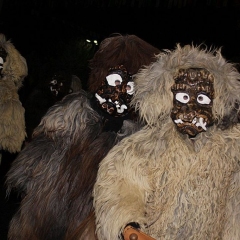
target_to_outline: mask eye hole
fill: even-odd
[[[210,104],[211,100],[209,97],[203,94],[199,94],[197,98],[198,103],[203,104]]]
[[[55,80],[53,79],[50,83],[54,85],[56,85],[57,84],[57,80]]]
[[[118,74],[111,74],[107,76],[106,79],[108,83],[108,85],[113,86],[117,86],[121,84],[122,82],[122,77]]]
[[[182,103],[186,103],[189,102],[190,98],[188,94],[186,93],[177,93],[175,97],[176,99],[177,100]]]
[[[134,92],[134,82],[132,81],[130,82],[128,82],[126,88],[128,94],[132,95]]]
[[[119,80],[115,80],[115,86],[121,85],[121,82]]]

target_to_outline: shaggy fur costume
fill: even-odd
[[[0,34],[0,48],[3,48],[7,54],[6,61],[4,62],[2,72],[0,78],[0,143],[0,149],[13,153],[19,152],[21,150],[22,144],[25,139],[26,135],[25,128],[25,119],[24,115],[25,111],[19,99],[18,91],[22,84],[23,79],[27,76],[28,72],[26,61],[15,48],[11,42],[7,41],[5,35]]]
[[[233,64],[229,63],[223,58],[219,49],[213,50],[208,50],[202,46],[197,47],[188,45],[182,47],[178,44],[174,51],[167,51],[158,55],[157,61],[139,72],[135,78],[136,90],[132,103],[139,111],[140,117],[147,121],[147,126],[136,133],[124,139],[110,151],[106,158],[101,161],[94,190],[94,205],[96,214],[97,234],[99,240],[116,240],[121,238],[121,233],[126,225],[131,222],[136,222],[140,224],[141,230],[158,240],[188,239],[201,240],[211,239],[232,240],[240,239],[240,156],[240,126],[237,122],[237,114],[230,116],[239,110],[234,108],[240,103],[240,76]],[[173,105],[173,95],[170,88],[174,83],[174,77],[179,69],[204,68],[214,75],[214,83],[215,97],[213,101],[213,114],[216,123],[205,132],[199,133],[195,138],[191,139],[177,130],[170,116]]]
[[[94,215],[90,212],[93,208],[92,201],[92,192],[96,177],[99,163],[113,146],[123,138],[139,129],[137,122],[132,121],[129,116],[108,119],[98,108],[93,93],[99,88],[106,77],[109,67],[114,67],[122,63],[129,63],[125,68],[130,69],[132,73],[136,73],[142,65],[151,63],[159,50],[146,42],[133,35],[119,36],[105,39],[100,46],[98,51],[90,63],[91,71],[90,78],[94,86],[89,93],[82,91],[65,96],[62,100],[51,107],[42,119],[40,124],[34,131],[32,139],[20,153],[13,163],[7,175],[8,192],[12,189],[16,190],[23,195],[21,206],[11,221],[8,236],[10,240],[24,240],[28,239],[35,240],[75,239],[79,238],[86,239],[94,237]],[[108,130],[106,130],[106,119],[108,123]],[[92,223],[84,225],[87,221]],[[132,47],[129,51],[129,43]],[[88,228],[88,233],[84,231]]]

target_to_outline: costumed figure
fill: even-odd
[[[22,82],[27,75],[28,71],[26,61],[10,41],[11,40],[6,40],[5,34],[0,34],[0,114],[0,150],[4,150],[10,153],[16,153],[20,151],[26,136],[25,127],[25,119],[24,115],[25,111],[19,99],[18,90],[22,86]]]
[[[94,226],[95,219],[92,213],[93,205],[92,192],[96,177],[99,163],[113,146],[123,138],[135,131],[142,125],[138,123],[137,114],[130,107],[130,101],[134,92],[134,85],[132,77],[143,65],[147,65],[156,60],[155,55],[159,53],[158,49],[134,35],[116,35],[103,40],[89,65],[91,70],[89,80],[89,92],[81,91],[67,95],[61,101],[50,107],[38,126],[34,131],[32,139],[18,155],[7,174],[7,180],[8,194],[11,189],[18,191],[22,196],[21,206],[11,221],[8,236],[10,240],[24,240],[29,239],[34,240],[77,239],[82,234],[81,224],[85,219],[93,225],[87,224],[89,230],[83,233],[83,239],[87,240],[86,233],[91,235],[88,239],[95,238]]]
[[[240,137],[240,126],[238,117],[240,98],[240,75],[237,71],[234,64],[228,62],[222,57],[220,49],[209,50],[202,45],[198,46],[188,45],[182,47],[178,44],[173,51],[167,50],[159,54],[155,62],[139,71],[134,80],[135,84],[135,93],[131,103],[139,113],[140,118],[144,119],[147,124],[139,131],[124,139],[110,150],[109,154],[101,161],[93,192],[97,234],[98,240],[113,240],[122,239],[127,226],[132,226],[155,239],[160,240],[188,239],[197,240],[216,239],[227,240],[240,239]]]
[[[27,98],[23,105],[25,109],[25,117],[27,137],[27,142],[31,141],[32,134],[34,130],[40,123],[42,117],[46,114],[47,110],[57,102],[63,99],[63,97],[70,93],[77,92],[82,88],[82,84],[80,79],[75,75],[73,75],[67,71],[61,70],[63,71],[53,71],[55,72],[47,75],[46,80],[41,83],[35,87]]]

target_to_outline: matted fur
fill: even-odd
[[[180,68],[200,67],[209,70],[214,76],[215,97],[213,107],[214,117],[219,121],[231,112],[235,102],[239,103],[240,97],[240,76],[232,64],[228,63],[221,55],[219,50],[213,52],[189,45],[182,47],[178,45],[174,51],[167,51],[159,55],[157,61],[139,72],[136,76],[136,92],[132,103],[139,110],[141,117],[148,123],[145,128],[124,139],[110,151],[106,157],[101,161],[96,182],[94,188],[94,202],[98,240],[119,240],[124,227],[130,222],[136,222],[140,224],[142,230],[158,240],[188,239],[197,240],[214,239],[231,240],[240,239],[240,168],[239,164],[240,160],[239,154],[240,150],[240,125],[235,122],[223,130],[216,124],[199,134],[193,140],[177,131],[175,125],[170,117],[170,112],[173,105],[173,96],[170,88],[174,82],[173,77]]]
[[[93,213],[92,192],[96,177],[99,163],[113,146],[122,139],[138,130],[140,126],[128,116],[121,118],[111,118],[107,119],[100,112],[95,103],[94,94],[87,94],[84,90],[78,93],[68,95],[60,102],[51,107],[42,119],[40,124],[34,131],[32,139],[18,155],[7,174],[7,180],[8,192],[13,189],[25,195],[18,211],[14,216],[10,224],[8,236],[10,240],[24,240],[29,239],[33,240],[90,239],[95,238],[95,221]],[[103,73],[105,78],[110,66],[115,68],[115,58],[128,59],[126,69],[130,68],[135,74],[145,64],[151,62],[159,51],[136,36],[119,36],[111,39],[111,43],[108,48],[102,48],[102,44],[96,54],[102,58],[95,57],[91,64],[93,73],[90,78],[94,87],[102,85]],[[111,57],[108,51],[112,51],[116,54]],[[113,60],[104,57],[106,52],[106,56],[110,56]],[[117,52],[113,46],[119,46]],[[128,55],[122,57],[121,52]],[[129,43],[133,48],[129,49]]]
[[[88,82],[90,92],[94,92],[100,87],[102,82],[108,74],[109,68],[120,65],[124,65],[126,67],[129,74],[136,74],[141,67],[147,65],[156,60],[155,56],[161,51],[147,42],[135,35],[127,35],[113,34],[112,36],[103,40],[100,45],[98,50],[94,56],[90,61],[89,66],[91,70]],[[98,81],[95,80],[98,79]]]
[[[22,83],[23,80],[28,74],[26,61],[15,48],[11,42],[6,40],[5,35],[0,34],[0,47],[4,48],[7,53],[6,61],[3,65],[2,76],[0,80],[0,140],[0,148],[7,151],[11,153],[15,153],[21,151],[22,144],[25,139],[26,135],[25,126],[25,110],[22,105],[19,99],[18,90]]]

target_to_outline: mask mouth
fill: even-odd
[[[102,98],[101,96],[96,93],[95,92],[95,96],[102,110],[107,113],[113,116],[119,117],[122,116],[126,115],[128,112],[128,108],[126,104],[119,102],[121,101],[116,100],[113,102],[110,98],[106,99],[107,98]]]
[[[192,122],[187,121],[189,122],[184,121],[181,119],[180,118],[173,121],[178,125],[184,127],[185,125],[188,126],[195,126],[199,129],[201,129],[202,128],[205,132],[207,129],[207,123],[204,119],[204,118],[201,117],[197,118],[199,117],[194,117],[192,121]]]

